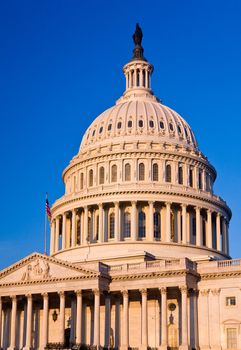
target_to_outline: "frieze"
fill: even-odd
[[[28,264],[25,271],[22,276],[21,281],[25,281],[34,280],[38,279],[43,280],[51,277],[50,272],[50,266],[48,262],[43,260],[37,259],[34,263],[30,264]]]

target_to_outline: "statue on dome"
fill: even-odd
[[[141,46],[143,35],[142,30],[138,23],[136,23],[136,29],[133,35],[133,40],[136,46]]]

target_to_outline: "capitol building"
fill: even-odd
[[[162,104],[152,91],[151,78],[154,68],[144,56],[141,28],[137,25],[133,38],[135,45],[132,58],[123,68],[126,81],[125,91],[113,106],[98,116],[86,130],[77,153],[62,173],[66,193],[52,205],[50,255],[33,253],[0,272],[0,349],[6,350],[57,349],[83,349],[158,350],[178,349],[185,350],[199,349],[204,350],[241,349],[241,269],[240,260],[232,260],[229,254],[229,222],[231,218],[231,211],[225,201],[212,191],[217,174],[214,167],[198,147],[198,143],[190,126],[176,111]]]

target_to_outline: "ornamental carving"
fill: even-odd
[[[222,289],[218,288],[220,289],[211,289],[211,291],[212,295],[217,296],[220,294],[220,290]]]
[[[22,276],[21,281],[25,281],[38,280],[46,279],[51,277],[50,272],[50,268],[49,263],[43,260],[38,259],[33,263],[28,264],[25,271]]]
[[[203,289],[205,290],[200,290],[200,294],[203,296],[208,296],[209,295],[209,291],[211,290],[207,289]]]

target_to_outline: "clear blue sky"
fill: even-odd
[[[241,229],[240,221],[241,199],[241,55],[241,1],[223,0],[110,1],[36,0],[8,1],[0,1],[0,106],[1,130],[0,139],[1,161],[0,182],[1,186],[0,231],[0,269],[35,251],[43,252],[44,211],[45,191],[49,192],[50,203],[62,195],[64,190],[61,177],[61,173],[72,157],[77,153],[83,133],[94,118],[104,110],[112,105],[123,92],[125,85],[122,68],[132,55],[132,36],[137,20],[141,25],[144,33],[143,44],[146,56],[155,66],[152,84],[155,94],[161,98],[165,104],[175,109],[190,123],[198,139],[200,148],[219,172],[214,191],[227,201],[233,212],[233,218],[230,225],[230,244],[232,257],[241,257]]]

